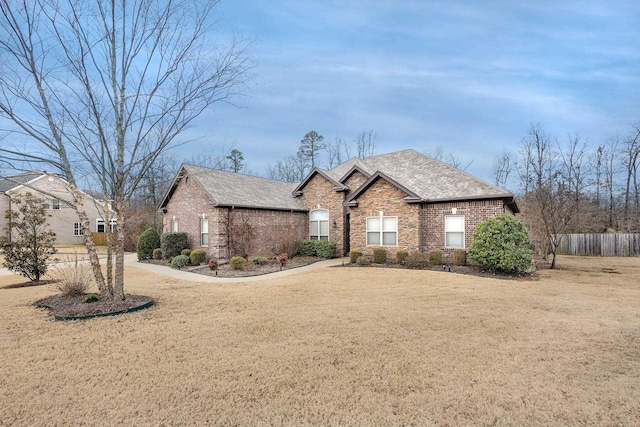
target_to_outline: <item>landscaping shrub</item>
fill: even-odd
[[[90,265],[79,261],[76,254],[73,266],[65,265],[57,265],[53,267],[55,271],[54,276],[56,280],[53,284],[54,288],[64,295],[79,295],[83,294],[87,291],[94,281],[94,277]]]
[[[466,265],[466,261],[467,255],[466,251],[463,249],[455,249],[453,253],[453,264],[457,266],[462,266]]]
[[[355,264],[359,258],[363,255],[361,250],[357,249],[352,249],[350,252],[350,262],[351,264]]]
[[[96,302],[101,300],[101,298],[99,295],[95,294],[89,294],[84,298],[82,299],[82,303],[89,303]]]
[[[251,260],[253,264],[258,265],[265,265],[269,263],[269,259],[267,257],[261,256],[253,256]]]
[[[361,266],[369,266],[370,264],[370,263],[369,259],[364,256],[361,256],[356,259],[356,265]]]
[[[239,270],[243,269],[246,262],[245,258],[238,256],[233,256],[229,261],[231,268],[235,270]]]
[[[140,235],[137,242],[136,249],[138,260],[147,259],[151,258],[154,254],[154,250],[161,247],[160,236],[155,228],[148,228]]]
[[[289,259],[299,254],[299,247],[300,241],[290,240],[280,243],[282,244],[277,245],[275,253],[287,253]]]
[[[336,242],[319,240],[315,243],[316,250],[316,254],[318,257],[327,258],[327,259],[335,257],[336,249]]]
[[[316,250],[317,252],[316,245],[317,240],[301,240],[298,244],[299,250],[299,254],[303,256],[316,256]]]
[[[429,251],[428,258],[430,264],[433,265],[439,265],[443,264],[442,251],[438,249],[434,249],[434,250]]]
[[[509,273],[523,273],[533,265],[531,245],[529,234],[525,226],[512,215],[503,214],[481,222],[477,227],[468,251],[469,258],[475,263],[491,271],[501,271]]]
[[[191,249],[186,248],[181,251],[181,255],[191,256],[190,255],[192,251],[191,250]]]
[[[398,250],[396,253],[396,263],[399,265],[404,265],[409,254],[408,253],[406,250]]]
[[[208,262],[208,266],[212,271],[218,269],[218,260],[215,258],[211,258]]]
[[[280,264],[283,268],[286,264],[288,260],[288,255],[284,252],[279,255],[278,254],[277,260]]]
[[[179,269],[188,264],[190,260],[188,256],[184,255],[178,255],[174,257],[173,257],[171,261],[171,267],[174,268]]]
[[[163,249],[157,248],[153,250],[153,259],[158,260],[162,259],[162,250]]]
[[[181,251],[188,247],[187,238],[187,233],[181,232],[170,233],[166,233],[162,234],[161,239],[162,258],[167,259],[171,259],[176,256],[181,255]]]
[[[405,267],[412,269],[426,269],[429,265],[429,260],[426,254],[416,251],[411,251],[408,255],[405,261]]]
[[[373,262],[377,264],[386,264],[387,262],[387,250],[383,248],[374,248],[373,251]]]
[[[201,249],[197,249],[192,251],[191,250],[190,256],[189,254],[191,264],[196,266],[201,264],[205,262],[206,260],[206,251]]]

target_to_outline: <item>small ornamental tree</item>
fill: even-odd
[[[29,193],[11,197],[12,210],[7,210],[5,216],[8,220],[10,235],[16,237],[12,241],[3,243],[0,248],[0,252],[5,258],[3,266],[11,271],[18,273],[32,281],[39,281],[48,269],[47,260],[58,251],[53,246],[55,239],[55,233],[48,229],[47,216],[43,204],[43,200]]]
[[[467,255],[471,261],[493,272],[500,271],[515,274],[524,272],[531,267],[533,263],[531,245],[529,234],[525,226],[512,215],[504,214],[481,222],[476,229]]]

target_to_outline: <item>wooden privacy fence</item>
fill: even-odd
[[[640,233],[608,233],[606,234],[570,234],[562,235],[562,239],[557,251],[557,254],[596,256],[640,256]]]

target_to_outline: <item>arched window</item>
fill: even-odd
[[[309,240],[329,240],[329,211],[325,209],[317,209],[311,211],[309,217]]]

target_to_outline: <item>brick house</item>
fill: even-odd
[[[399,249],[427,252],[432,249],[441,249],[445,258],[450,260],[454,249],[469,247],[475,227],[483,220],[504,213],[516,214],[519,210],[512,194],[441,162],[410,149],[361,159],[354,158],[330,170],[315,168],[298,185],[183,164],[159,207],[163,210],[163,232],[183,231],[188,234],[191,248],[204,247],[210,257],[225,258],[235,255],[266,255],[280,252],[285,246],[298,239],[322,239],[336,242],[338,255],[346,255],[354,247],[370,255],[375,247],[386,247],[392,255]]]
[[[8,221],[3,213],[11,209],[11,196],[26,193],[30,193],[42,199],[48,219],[49,229],[56,233],[56,244],[84,244],[83,232],[79,218],[71,202],[73,198],[71,193],[68,189],[68,183],[56,174],[39,171],[32,171],[0,179],[0,238],[11,239],[8,228]],[[90,228],[93,233],[100,234],[105,232],[105,222],[102,205],[102,201],[95,199],[85,192],[84,197],[84,206],[87,214],[90,219]],[[111,230],[115,232],[115,220],[110,220]]]

